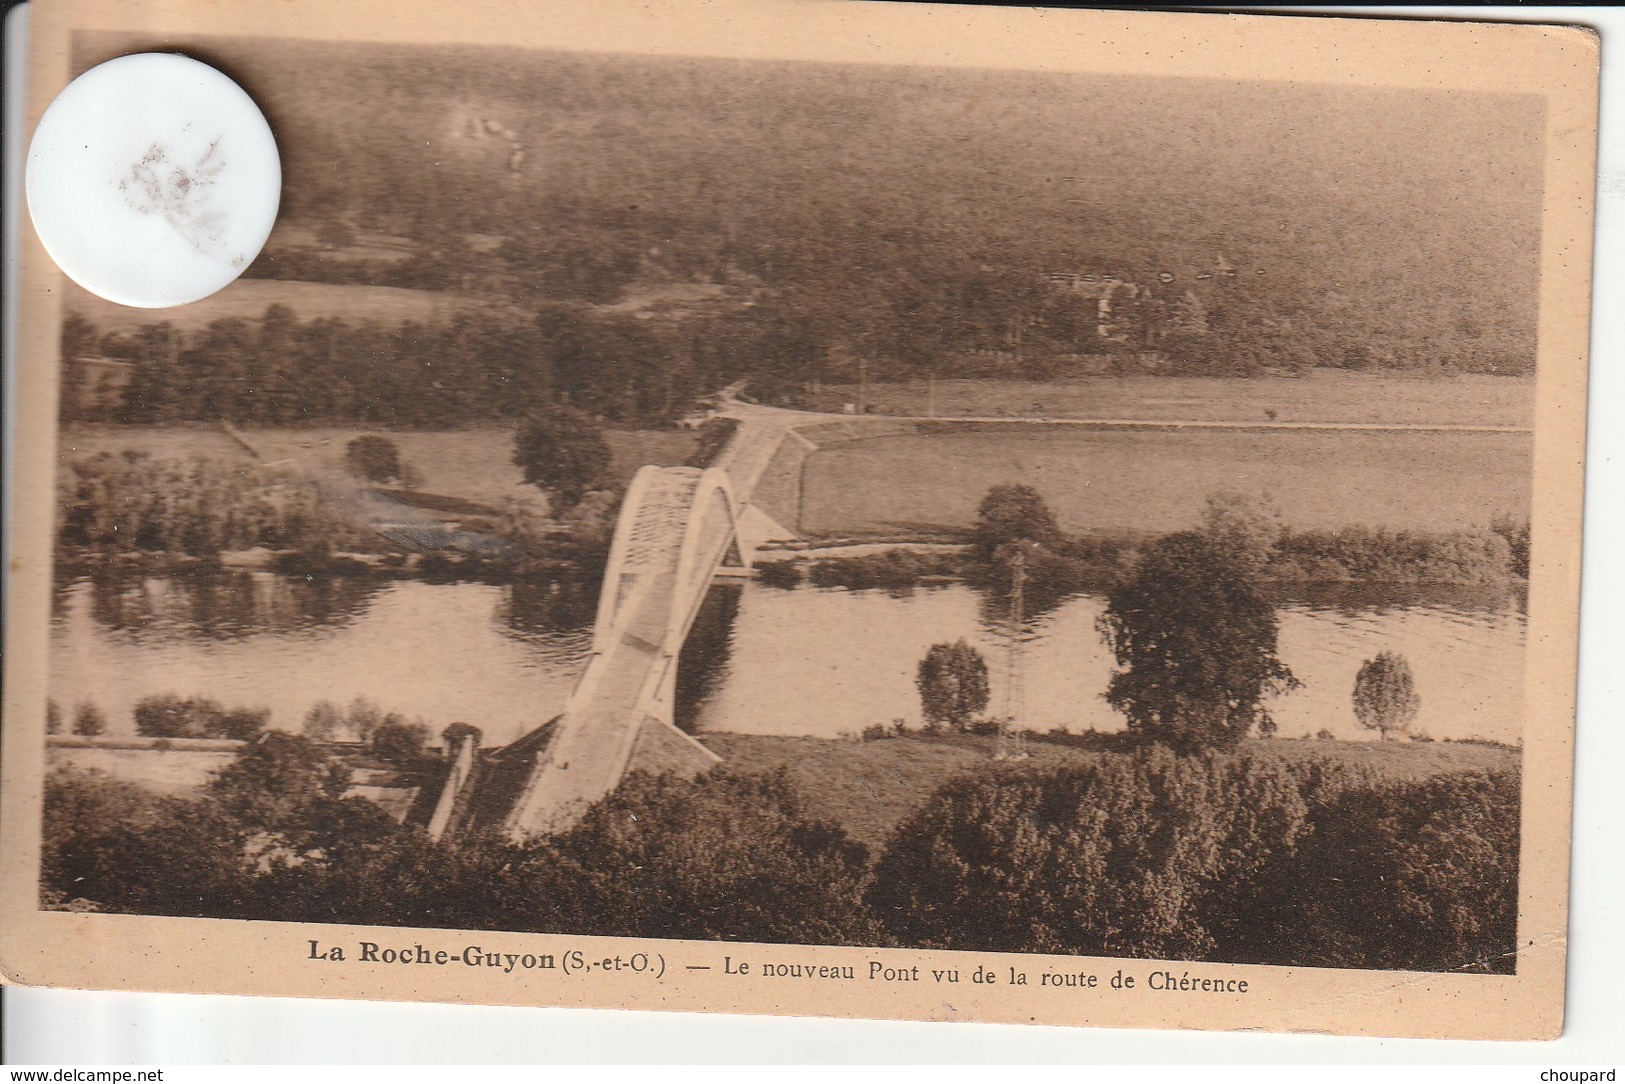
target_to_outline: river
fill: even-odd
[[[270,707],[273,726],[297,730],[309,707],[322,699],[343,705],[359,696],[429,724],[434,735],[455,720],[479,725],[489,745],[505,744],[560,711],[588,653],[596,587],[588,582],[530,586],[359,579],[312,580],[263,572],[218,572],[202,575],[63,580],[55,587],[49,691],[68,717],[79,703],[93,701],[108,714],[110,735],[133,734],[132,708],[141,697],[167,692],[209,696],[229,706]],[[899,593],[725,583],[713,587],[679,667],[680,723],[691,730],[833,737],[920,715],[913,671],[931,643],[964,637],[985,654],[991,671],[993,713],[1007,712],[1010,660],[1008,627],[979,590],[953,584]],[[1280,599],[1280,655],[1304,686],[1270,705],[1282,736],[1372,737],[1354,719],[1349,697],[1360,663],[1381,650],[1398,651],[1413,666],[1422,705],[1416,728],[1434,738],[1521,739],[1526,616],[1518,599],[1495,591],[1344,588]],[[1123,723],[1101,698],[1112,664],[1094,626],[1104,604],[1100,596],[1081,593],[1030,619],[1019,656],[1025,725],[1034,729],[1117,730]]]

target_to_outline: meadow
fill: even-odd
[[[990,379],[936,380],[934,399],[936,417],[1038,417],[1125,420],[1358,423],[1368,424],[1532,426],[1535,379],[1470,373],[1453,376],[1394,373],[1364,373],[1318,367],[1304,377],[1262,376],[1251,379],[1148,376],[1082,376],[1048,382]],[[925,378],[902,383],[869,384],[866,401],[875,413],[922,417],[928,414],[933,398]],[[828,384],[809,406],[834,411],[858,400],[856,385]]]
[[[1035,426],[993,429],[968,427],[832,445],[811,457],[803,475],[800,529],[815,536],[895,531],[901,527],[963,528],[973,523],[981,496],[994,484],[1021,481],[1037,487],[1063,528],[1072,532],[1162,532],[1194,526],[1207,496],[1217,491],[1268,492],[1293,529],[1337,529],[1352,525],[1435,531],[1484,528],[1499,514],[1527,518],[1531,490],[1532,438],[1529,434],[1283,430],[1087,430]]]

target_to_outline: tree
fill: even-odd
[[[1023,484],[1000,484],[989,488],[979,508],[977,521],[973,528],[973,552],[980,563],[992,565],[998,558],[1002,548],[1013,542],[1029,542],[1054,553],[1065,547],[1066,539],[1041,496],[1033,487]]]
[[[916,680],[925,719],[932,724],[948,723],[962,730],[973,717],[985,710],[989,700],[988,670],[983,655],[961,638],[955,643],[939,643],[932,646],[919,664]]]
[[[349,782],[349,769],[308,738],[279,731],[269,731],[242,747],[233,761],[219,771],[209,785],[209,794],[232,816],[265,831],[283,831],[293,826],[305,828],[313,803],[340,800]]]
[[[867,895],[872,909],[902,946],[943,949],[1204,958],[1272,922],[1252,904],[1264,899],[1274,857],[1290,855],[1305,829],[1306,805],[1287,766],[1275,758],[1173,756],[1167,749],[1151,748],[1129,756],[1106,754],[1094,761],[1049,769],[962,776],[945,784],[895,832],[875,868]]]
[[[1403,656],[1385,651],[1364,662],[1357,675],[1353,691],[1353,704],[1356,716],[1362,727],[1379,731],[1382,740],[1386,740],[1389,731],[1404,732],[1415,718],[1420,705],[1411,668]]]
[[[344,722],[344,712],[331,702],[324,700],[316,703],[308,710],[303,723],[303,735],[315,742],[329,742],[333,741]]]
[[[77,709],[73,726],[73,734],[86,737],[95,737],[104,734],[107,728],[107,720],[101,709],[94,704],[87,702],[80,705]]]
[[[811,944],[877,944],[880,934],[862,900],[868,873],[868,850],[839,827],[810,817],[784,769],[768,774],[737,774],[723,768],[692,780],[635,773],[590,809],[573,829],[542,845],[539,856],[556,847],[557,858],[529,867],[509,852],[483,881],[494,913],[467,924],[481,928],[570,929],[589,934]],[[542,907],[562,909],[551,925],[537,925]]]
[[[1274,956],[1256,962],[1316,966],[1511,974],[1517,967],[1518,888],[1521,777],[1515,768],[1501,771],[1463,771],[1414,780],[1378,779],[1334,791],[1312,806],[1310,831],[1301,839],[1297,859],[1281,869],[1283,910]]]
[[[585,494],[602,486],[608,480],[611,454],[601,426],[583,413],[568,407],[555,407],[546,413],[531,413],[519,426],[515,436],[514,462],[521,469],[525,481],[549,493],[556,511],[576,505]]]
[[[370,744],[375,732],[386,719],[384,712],[378,705],[366,697],[359,695],[352,700],[348,710],[347,725],[355,740],[364,744]]]
[[[362,435],[346,443],[345,460],[348,469],[361,478],[374,482],[391,482],[399,479],[402,474],[402,466],[398,447],[393,441],[385,437],[374,435]]]
[[[1233,747],[1255,725],[1270,719],[1262,698],[1299,687],[1299,683],[1277,656],[1278,622],[1275,611],[1246,567],[1199,532],[1182,532],[1165,537],[1145,553],[1133,577],[1112,590],[1098,626],[1121,669],[1112,675],[1105,699],[1127,717],[1129,730],[1169,744],[1181,752]]]

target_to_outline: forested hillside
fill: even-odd
[[[437,290],[497,300],[546,362],[568,370],[570,345],[637,318],[657,328],[655,375],[612,395],[617,412],[653,411],[711,370],[839,380],[865,359],[876,378],[928,371],[1054,375],[1086,356],[1159,354],[1172,370],[1246,375],[1264,368],[1441,366],[1485,372],[1526,372],[1533,366],[1543,112],[1538,98],[1168,79],[542,53],[516,50],[220,40],[217,56],[267,110],[285,159],[283,219],[250,276]],[[121,41],[92,35],[77,41],[82,65],[122,51]],[[717,366],[692,356],[726,342]],[[540,331],[515,313],[545,312]]]

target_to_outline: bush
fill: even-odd
[[[209,784],[209,795],[233,816],[261,830],[278,831],[307,820],[306,813],[313,803],[339,800],[348,784],[349,769],[307,738],[272,730],[241,749],[236,758],[216,774]]]
[[[962,570],[962,560],[958,554],[949,552],[920,552],[904,549],[893,549],[875,553],[817,559],[808,570],[808,580],[816,587],[843,587],[854,590],[877,589],[905,591],[917,586],[926,577],[953,576]],[[793,586],[793,584],[775,584],[775,586]]]
[[[722,770],[695,780],[635,775],[591,809],[577,826],[557,839],[552,874],[568,874],[566,881],[532,887],[524,895],[533,900],[543,893],[575,900],[571,932],[624,936],[829,944],[876,944],[879,933],[863,905],[868,849],[848,839],[840,828],[808,820],[784,772],[746,776]]]
[[[1277,546],[1276,558],[1267,570],[1272,578],[1282,580],[1353,580],[1378,583],[1412,583],[1421,582],[1494,585],[1504,583],[1514,565],[1513,552],[1502,535],[1484,531],[1419,532],[1350,527],[1334,531],[1283,531]]]
[[[59,768],[46,779],[41,861],[41,892],[47,906],[137,913],[209,917],[241,916],[254,871],[243,852],[243,834],[211,803],[158,797],[136,786],[95,773]]]
[[[1279,763],[1229,758],[1186,759],[1153,749],[1132,757],[1106,756],[1089,766],[1044,772],[1008,772],[951,782],[900,828],[877,864],[868,900],[893,935],[904,945],[943,949],[1200,958],[1215,947],[1210,926],[1227,911],[1262,895],[1258,880],[1271,856],[1290,849],[1304,830],[1306,808],[1293,779]],[[1276,915],[1248,913],[1244,922],[1272,926]]]
[[[158,460],[141,453],[104,453],[72,462],[59,478],[58,540],[63,546],[178,553],[207,557],[226,550],[263,546],[274,549],[351,549],[376,547],[377,535],[320,498],[313,483],[269,468],[245,468],[200,459]]]
[[[107,727],[107,720],[101,709],[92,703],[86,702],[77,707],[73,729],[73,733],[78,736],[95,737],[105,734]]]
[[[143,736],[161,738],[223,738],[248,741],[254,739],[265,729],[270,717],[270,709],[225,708],[217,701],[204,697],[182,698],[171,692],[143,698],[137,702],[133,711],[137,733]]]
[[[1294,934],[1280,945],[1278,961],[1317,966],[1514,973],[1517,944],[1520,782],[1517,772],[1465,772],[1417,781],[1391,782],[1339,789],[1312,813],[1313,828],[1292,869],[1290,894],[1297,912],[1287,929]]]
[[[1202,532],[1216,548],[1253,575],[1261,573],[1271,561],[1285,531],[1280,510],[1267,493],[1256,497],[1230,492],[1221,492],[1208,496],[1202,516]]]
[[[345,462],[348,469],[357,476],[371,482],[394,482],[402,477],[402,463],[397,445],[390,438],[374,435],[363,435],[348,441],[345,450]]]
[[[482,738],[482,731],[473,725],[461,722],[454,722],[444,729],[441,736],[444,750],[448,756],[453,754],[460,744],[465,740],[471,739],[477,748]]]
[[[63,726],[61,708],[54,699],[47,700],[45,722],[47,735],[53,735],[60,734]]]
[[[878,862],[867,899],[898,943],[922,948],[1165,957],[1279,965],[1512,973],[1515,969],[1518,873],[1519,781],[1517,772],[1466,772],[1411,781],[1375,779],[1370,772],[1320,757],[1298,763],[1222,755],[1183,759],[1155,749],[1045,773],[1009,772],[953,781],[897,831]]]
[[[1067,541],[1042,498],[1033,487],[1022,484],[1000,484],[990,488],[979,507],[978,517],[972,531],[973,555],[980,564],[993,565],[999,560],[1001,550],[1013,543],[1027,543],[1053,553],[1064,549]]]

